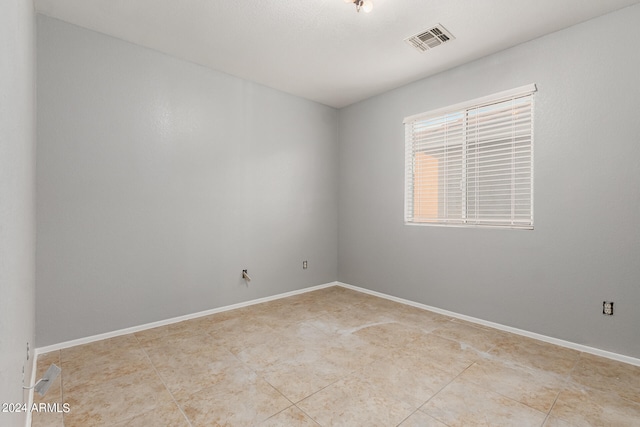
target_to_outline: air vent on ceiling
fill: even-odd
[[[455,38],[452,34],[447,31],[442,25],[439,24],[427,30],[405,39],[408,44],[421,52],[423,52],[436,47],[449,41]]]

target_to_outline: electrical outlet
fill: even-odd
[[[307,269],[308,265],[307,261],[305,261],[307,260],[303,261],[303,269]]]
[[[603,301],[603,314],[606,315],[613,315],[613,308],[614,302]]]

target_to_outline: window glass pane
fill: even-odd
[[[468,225],[499,225],[513,227],[532,228],[532,116],[533,96],[531,92],[509,98],[486,102],[459,110],[413,120],[406,122],[407,178],[405,185],[405,220],[409,223],[422,223]]]

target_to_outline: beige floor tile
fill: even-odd
[[[415,308],[390,300],[376,297],[371,295],[367,295],[364,298],[354,294],[354,304],[365,308],[369,311],[377,312],[394,313],[394,314],[407,308]]]
[[[62,387],[62,378],[60,374],[52,383],[52,384],[46,392],[44,396],[40,396],[39,393],[34,391],[33,398],[33,403],[38,404],[42,403],[49,404],[63,404]],[[36,377],[41,379],[41,376]]]
[[[108,355],[116,355],[122,352],[126,352],[133,348],[139,348],[139,344],[134,335],[130,334],[98,341],[87,344],[72,347],[61,350],[60,358],[63,363],[69,360],[92,360],[93,358]]]
[[[218,347],[203,349],[196,353],[182,353],[178,348],[162,348],[147,350],[154,366],[167,388],[176,398],[185,397],[203,389],[207,388],[216,383],[224,382],[239,369],[244,369],[244,365],[226,349]]]
[[[37,392],[34,391],[33,398],[33,403],[39,405],[42,403],[49,404],[57,404],[55,412],[32,412],[32,427],[63,427],[63,414],[57,411],[62,410],[63,399],[62,394],[62,373],[60,373],[56,379],[52,382],[44,396],[40,396]],[[38,355],[35,377],[36,381],[40,379],[49,368],[52,363],[61,368],[60,355],[60,351],[55,351]]]
[[[566,383],[566,379],[556,374],[551,373],[493,359],[484,359],[476,362],[461,374],[460,379],[470,382],[503,395],[545,413],[549,411],[560,391]]]
[[[274,331],[270,326],[263,323],[253,315],[247,315],[239,317],[231,318],[220,323],[215,330],[209,333],[214,339],[218,345],[223,346],[230,350],[233,354],[237,354],[245,348],[268,342],[273,335]]]
[[[331,336],[317,328],[308,320],[304,320],[299,322],[282,324],[272,327],[273,331],[274,331],[281,335],[304,344],[311,344],[323,342],[331,338]]]
[[[358,378],[376,388],[383,394],[387,394],[394,398],[405,402],[417,409],[446,385],[454,379],[455,375],[438,369],[427,367],[412,360],[391,358],[373,363],[353,374]]]
[[[322,352],[309,347],[294,358],[286,359],[265,369],[258,371],[261,376],[290,400],[295,403],[348,375],[352,371],[346,367],[334,363],[322,356]]]
[[[343,336],[349,336],[362,329],[373,326],[393,322],[393,320],[383,314],[360,308],[356,308],[348,310],[333,312],[322,315],[310,320],[309,323],[315,327],[328,334],[337,334]]]
[[[403,348],[394,354],[398,359],[405,359],[418,366],[422,366],[426,369],[436,369],[458,375],[474,362],[480,358],[480,355],[472,349],[457,342],[431,334],[425,334],[415,340],[408,343]]]
[[[248,368],[238,370],[224,382],[217,383],[208,388],[184,398],[177,398],[179,404],[190,421],[193,427],[218,425],[241,426],[253,426],[271,417],[291,405],[291,402],[284,397],[268,383]]]
[[[226,324],[234,319],[243,319],[250,318],[256,314],[262,312],[259,308],[262,304],[255,304],[235,309],[228,310],[193,319],[195,321],[202,322],[201,331],[211,332],[219,329],[219,327]]]
[[[352,376],[334,383],[297,404],[299,408],[321,425],[326,426],[390,426],[397,425],[416,409],[406,403],[393,398],[366,382]]]
[[[578,362],[575,368],[571,374],[571,379],[577,383],[593,388],[604,391],[612,391],[624,398],[640,404],[640,366],[635,366],[585,353],[582,353]]]
[[[223,328],[235,328],[235,325],[245,325],[243,326],[256,325],[270,326],[273,324],[279,324],[290,323],[296,319],[292,313],[284,311],[282,300],[276,300],[253,305],[239,309],[241,314],[217,323],[210,328],[210,331],[217,331]],[[278,316],[277,313],[284,313],[284,315]]]
[[[437,420],[421,411],[416,411],[399,425],[399,427],[447,427],[447,425]]]
[[[520,427],[531,426],[540,427],[544,421],[547,414],[535,410],[525,405],[496,393],[457,378],[420,409],[422,411],[451,427],[464,426],[516,426]]]
[[[60,367],[60,350],[41,354],[37,355],[37,363],[36,374],[37,378],[41,378],[43,374],[44,374],[51,364],[55,364]]]
[[[281,341],[284,339],[281,335],[277,334],[271,329],[267,330],[266,329],[261,332],[256,331],[251,333],[233,335],[225,334],[221,335],[217,334],[212,335],[217,344],[218,345],[229,350],[233,354],[237,356],[244,352],[248,354],[255,351],[256,348],[262,346],[268,346],[271,341],[276,340]]]
[[[42,412],[32,412],[32,422],[31,427],[64,427],[64,421],[63,414],[55,412],[54,413]]]
[[[265,307],[261,312],[261,321],[266,324],[273,327],[284,324],[295,323],[311,319],[335,310],[328,301],[326,302],[321,299],[311,299],[303,295],[298,295],[288,298],[274,301],[259,305]]]
[[[582,387],[578,385],[572,385],[561,391],[555,404],[550,412],[551,416],[568,422],[576,426],[603,426],[628,427],[640,425],[640,404],[619,398],[617,394]]]
[[[161,354],[164,356],[183,354],[189,355],[201,352],[210,349],[224,348],[211,335],[204,333],[197,334],[181,335],[173,335],[146,341],[141,344],[141,348],[149,355]],[[150,358],[154,362],[158,362],[154,358]]]
[[[432,331],[433,334],[452,340],[459,342],[463,345],[468,346],[480,352],[486,352],[492,349],[498,343],[500,339],[506,336],[497,330],[479,327],[465,322],[450,321],[443,324]]]
[[[34,403],[38,404],[41,403],[62,403],[62,371],[54,380],[49,387],[44,396],[40,396],[40,394],[34,391]],[[60,350],[48,353],[38,355],[35,377],[35,382],[42,378],[51,365],[54,364],[60,368],[61,368],[60,355]]]
[[[295,406],[291,406],[283,411],[271,417],[259,425],[262,427],[319,427],[319,425]]]
[[[502,425],[563,427],[640,425],[639,368],[585,354],[342,288],[329,288],[224,312],[41,355],[36,368],[39,378],[52,362],[63,370],[44,398],[35,397],[35,402],[70,404],[69,414],[33,413],[34,427],[115,426],[208,426],[213,425],[322,426],[413,426]]]
[[[344,336],[334,336],[320,344],[320,355],[346,371],[351,372],[358,370],[376,361],[386,359],[395,353],[395,350],[389,348],[365,341],[356,335],[348,335]]]
[[[144,344],[150,341],[158,340],[175,335],[181,334],[173,328],[168,325],[145,330],[134,333],[134,335],[140,343],[144,346]]]
[[[269,335],[265,336],[265,340],[258,344],[245,346],[234,355],[240,360],[252,369],[260,371],[267,369],[272,366],[289,360],[299,358],[304,352],[313,351],[305,347],[304,344],[283,335],[273,332]]]
[[[581,426],[576,426],[566,421],[550,416],[549,416],[545,422],[543,426],[544,427],[579,427]]]
[[[287,298],[285,299],[278,299],[257,304],[253,304],[242,308],[238,311],[244,316],[254,316],[273,313],[273,312],[282,308],[286,303]]]
[[[77,385],[71,389],[64,388],[63,393],[65,402],[69,404],[70,412],[64,415],[65,427],[80,426],[104,426],[116,424],[151,411],[156,411],[173,401],[168,392],[153,370],[149,369],[121,376],[99,384]]]
[[[333,307],[340,310],[348,309],[359,305],[363,305],[368,302],[377,301],[381,299],[370,295],[337,286],[335,287],[324,289],[324,296],[326,301]]]
[[[510,334],[501,339],[497,345],[488,353],[510,361],[535,368],[554,372],[558,374],[565,375],[569,374],[576,364],[578,360],[580,353],[574,350],[516,335]]]
[[[401,304],[397,304],[395,309],[384,312],[385,315],[397,322],[420,329],[425,332],[429,332],[434,330],[441,326],[449,323],[452,319],[446,316],[416,307]]]
[[[357,306],[364,309],[365,313],[376,313],[392,322],[399,323],[413,328],[422,330],[424,332],[429,332],[442,325],[450,322],[451,318],[424,309],[387,300],[380,298],[376,298],[357,305]]]
[[[173,427],[189,427],[189,422],[177,405],[173,402],[169,402],[163,406],[155,408],[154,409],[133,417],[122,422],[113,425],[113,427],[148,427],[152,426]]]
[[[420,330],[397,322],[389,322],[363,327],[353,333],[364,340],[376,345],[393,350],[402,348],[409,342],[421,337],[425,333]]]
[[[177,336],[184,337],[186,336],[199,335],[215,330],[218,324],[238,315],[231,312],[225,312],[217,314],[201,317],[141,331],[133,334],[142,345],[149,341]]]
[[[74,348],[61,350],[62,379],[65,390],[78,386],[99,385],[114,378],[152,368],[144,351],[136,341],[134,344],[97,352],[89,351],[78,351]]]

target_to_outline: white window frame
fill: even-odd
[[[410,225],[469,227],[488,227],[518,229],[533,229],[533,147],[534,103],[535,83],[521,87],[404,118],[405,130],[405,224]],[[503,141],[509,141],[513,150],[517,149],[520,156],[529,163],[525,165],[526,175],[523,180],[523,173],[513,168],[507,178],[501,179],[500,184],[519,181],[518,185],[522,192],[511,191],[510,199],[511,207],[510,218],[505,218],[503,212],[491,218],[491,207],[480,209],[478,199],[486,206],[503,206],[509,202],[505,195],[500,195],[503,199],[491,200],[488,190],[489,186],[481,188],[482,183],[477,176],[478,166],[489,159],[489,147],[482,153],[480,138],[476,135],[476,140],[466,134],[470,127],[467,121],[472,111],[477,112],[484,107],[509,102],[515,105],[519,102],[528,102],[530,106],[529,122],[525,122],[523,132],[523,125],[509,125],[514,129],[512,138],[507,137]],[[414,203],[415,194],[414,189],[416,162],[416,155],[425,151],[423,147],[433,150],[443,147],[441,154],[446,158],[449,148],[455,149],[458,145],[460,140],[459,160],[446,160],[436,168],[438,175],[448,174],[455,175],[455,179],[445,180],[443,185],[459,180],[459,195],[449,196],[446,189],[438,187],[438,204],[444,205],[435,217],[423,218],[415,218],[416,204],[425,202],[421,199]],[[429,136],[426,144],[415,129],[428,129],[432,122],[451,120],[451,117],[458,121],[457,128],[452,137],[439,135],[433,140]],[[472,178],[468,178],[469,164],[473,164],[476,172],[475,183],[475,201],[473,210],[467,196]],[[469,146],[475,146],[475,163],[466,161],[469,154]],[[449,215],[447,205],[459,207],[459,217]],[[523,207],[525,214],[516,214],[515,204]],[[453,172],[446,171],[451,163],[460,169]],[[510,144],[497,141],[501,147]],[[449,138],[459,138],[452,142]]]

